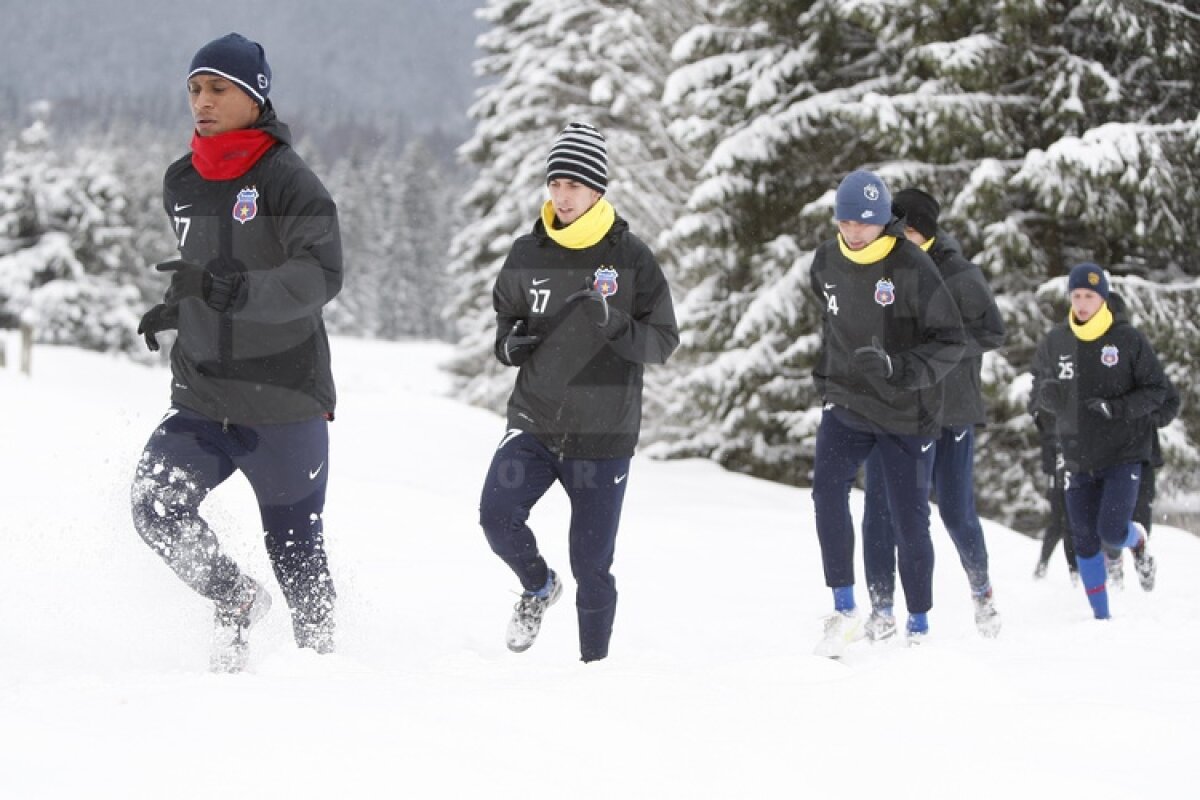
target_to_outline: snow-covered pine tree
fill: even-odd
[[[1034,524],[1042,505],[1033,481],[1033,434],[1021,389],[1035,340],[1048,326],[1032,296],[1039,284],[1088,256],[1121,273],[1173,276],[1196,269],[1180,255],[1178,231],[1195,229],[1200,217],[1196,186],[1197,15],[1179,3],[1011,0],[1002,3],[766,0],[715,5],[716,21],[689,31],[675,46],[685,63],[669,78],[667,99],[678,114],[671,130],[679,140],[712,148],[697,187],[669,235],[691,290],[682,306],[684,348],[675,362],[686,379],[671,411],[679,426],[655,453],[709,456],[730,467],[802,485],[809,475],[817,402],[808,380],[815,352],[816,314],[805,286],[811,250],[835,231],[831,218],[832,191],[842,175],[860,166],[875,169],[896,189],[918,184],[942,198],[943,221],[994,282],[1010,329],[1010,345],[984,362],[994,423],[981,439],[978,480],[981,507],[1006,522]]]
[[[327,324],[334,333],[381,338],[444,338],[448,326],[441,313],[445,303],[448,230],[451,222],[453,196],[443,182],[441,165],[422,138],[413,138],[401,149],[393,143],[354,148],[336,161],[329,172],[328,187],[338,206],[347,276],[342,290],[326,311]]]
[[[383,286],[384,294],[407,299],[405,303],[393,306],[399,313],[385,318],[384,334],[388,339],[403,336],[432,339],[446,339],[453,325],[442,315],[448,293],[448,249],[457,187],[448,186],[442,169],[426,142],[416,137],[406,145],[397,166],[397,226],[403,241],[403,260],[390,275],[391,283]]]
[[[1024,410],[1026,396],[1011,389],[1022,386],[1037,339],[1068,311],[1062,280],[1046,281],[1084,260],[1099,262],[1114,275],[1151,278],[1113,281],[1185,396],[1183,417],[1172,429],[1173,443],[1159,485],[1161,493],[1195,488],[1200,420],[1194,386],[1183,379],[1180,337],[1188,328],[1199,268],[1187,245],[1188,233],[1200,223],[1200,87],[1200,15],[1178,3],[1093,1],[1081,3],[1010,2],[995,41],[1003,58],[991,59],[985,91],[1014,87],[1009,97],[1024,145],[1020,159],[985,160],[972,170],[949,212],[999,293],[1010,336],[986,386],[993,418],[979,466],[981,506],[1004,520],[1024,524],[1043,506],[1025,502],[1033,493],[1024,475],[1035,461],[1033,436]],[[1038,305],[1052,316],[1048,321],[1030,312]]]
[[[332,333],[369,337],[384,336],[384,316],[391,313],[391,307],[404,302],[404,297],[383,291],[391,273],[399,269],[400,254],[398,250],[404,234],[397,226],[395,158],[383,149],[355,146],[335,161],[329,172],[327,187],[337,204],[346,276],[341,291],[324,312],[327,325]]]
[[[6,150],[0,177],[0,301],[0,316],[9,327],[19,323],[32,329],[36,342],[65,343],[101,350],[137,351],[140,340],[134,335],[143,304],[138,289],[127,278],[138,265],[126,212],[126,186],[115,174],[112,154],[83,147],[64,160],[50,149],[49,103],[39,103],[34,107],[33,121]]]
[[[512,384],[491,355],[495,332],[490,288],[514,238],[529,230],[544,199],[545,158],[553,138],[566,123],[577,119],[595,124],[607,139],[610,157],[609,198],[637,235],[652,244],[689,188],[687,155],[665,135],[667,123],[659,100],[670,66],[669,43],[698,18],[693,0],[618,2],[591,0],[491,0],[479,13],[492,27],[478,39],[485,55],[477,61],[477,71],[489,82],[470,112],[477,123],[473,136],[461,148],[462,157],[480,170],[464,200],[462,225],[451,245],[453,288],[447,314],[459,324],[459,349],[451,368],[458,380],[460,397],[499,410]]]

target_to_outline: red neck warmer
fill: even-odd
[[[234,179],[244,174],[275,144],[276,139],[261,129],[239,129],[209,137],[202,137],[194,132],[191,144],[193,165],[203,179],[217,181]]]

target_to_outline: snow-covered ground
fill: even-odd
[[[488,549],[476,521],[477,493],[503,421],[450,399],[436,364],[450,352],[442,345],[377,343],[340,339],[333,344],[341,405],[334,425],[326,532],[340,599],[340,653],[324,657],[294,649],[281,602],[257,630],[249,672],[230,676],[206,672],[212,608],[184,587],[135,535],[128,516],[128,481],[143,443],[167,406],[167,371],[68,348],[38,348],[32,378],[0,371],[0,798],[786,798],[836,796],[849,798],[1180,797],[1189,795],[1200,705],[1200,538],[1172,528],[1155,529],[1160,585],[1148,596],[1133,585],[1112,597],[1115,620],[1097,623],[1057,553],[1050,578],[1033,581],[1037,542],[986,523],[1003,633],[992,642],[975,634],[965,579],[943,529],[934,532],[938,555],[931,638],[921,647],[855,645],[842,663],[811,656],[827,609],[809,492],[725,473],[710,463],[634,461],[615,569],[622,594],[610,659],[585,666],[578,659],[571,595],[549,612],[539,642],[527,654],[509,654],[502,639],[518,584]],[[245,568],[270,579],[249,487],[237,476],[211,496],[205,510]],[[564,499],[552,490],[532,518],[552,566],[567,574]]]

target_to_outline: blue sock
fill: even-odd
[[[833,593],[835,610],[839,612],[851,612],[855,610],[856,606],[853,591],[853,585],[841,587],[833,587]]]
[[[1090,557],[1077,556],[1077,562],[1082,583],[1096,619],[1106,619],[1110,618],[1106,585],[1106,579],[1107,573],[1103,553],[1098,553]]]
[[[1142,540],[1141,533],[1131,520],[1127,527],[1127,536],[1122,547],[1133,548],[1140,544]]]
[[[911,634],[923,634],[928,633],[929,627],[926,613],[913,613],[909,615],[907,623],[907,631]]]

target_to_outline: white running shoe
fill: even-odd
[[[524,652],[532,646],[540,632],[543,616],[547,608],[557,602],[562,593],[562,585],[555,572],[550,570],[546,585],[537,592],[524,592],[515,606],[507,629],[506,640],[508,649],[514,652]]]
[[[1107,584],[1111,588],[1124,590],[1123,556],[1119,551],[1116,555],[1111,555],[1105,552],[1104,557],[1107,573]]]
[[[881,610],[874,609],[865,623],[865,636],[872,643],[877,643],[890,639],[896,635],[897,631],[896,619],[893,613]]]
[[[1156,575],[1156,562],[1148,547],[1148,534],[1143,525],[1136,522],[1131,524],[1137,529],[1141,536],[1141,540],[1139,544],[1131,549],[1133,556],[1135,568],[1138,575],[1140,585],[1143,590],[1148,592],[1154,590]]]
[[[992,592],[990,587],[984,595],[973,595],[975,624],[979,633],[986,638],[995,638],[999,634],[1001,627],[1001,618],[995,606]]]
[[[210,668],[212,672],[229,673],[241,672],[245,668],[249,655],[247,632],[266,615],[272,604],[271,596],[259,581],[242,575],[234,601],[227,603],[216,603],[214,622],[214,637],[210,660]]]
[[[849,644],[864,637],[862,621],[856,611],[840,612],[835,612],[824,619],[824,636],[814,650],[815,655],[835,659],[840,658]]]

